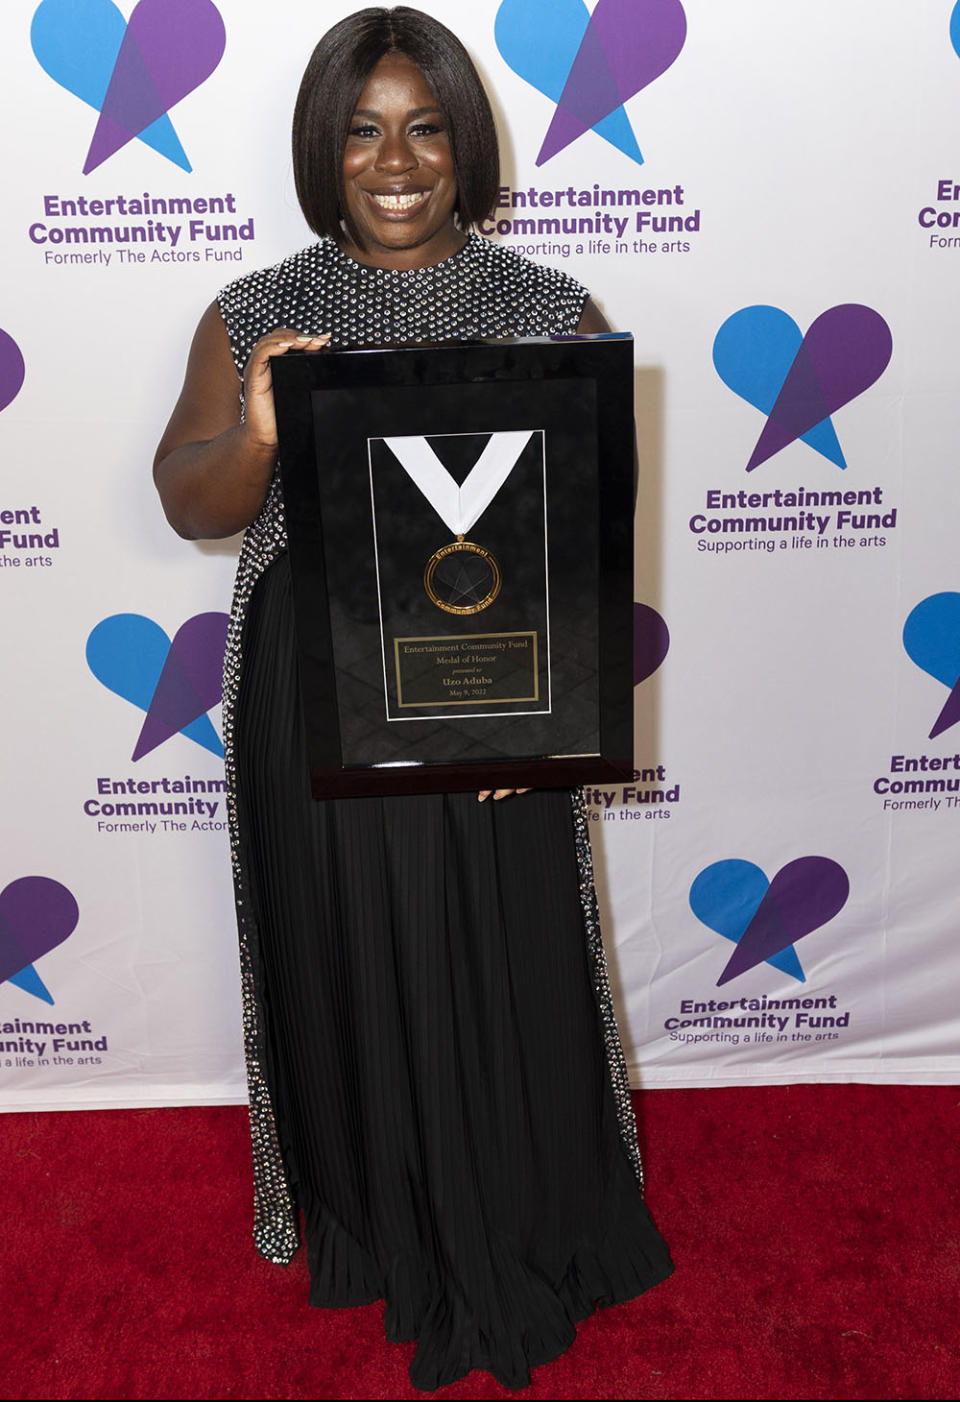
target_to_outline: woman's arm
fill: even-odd
[[[583,309],[577,330],[578,334],[599,334],[612,331],[611,327],[593,301],[588,297]]]
[[[294,345],[302,349],[319,349],[330,338],[302,336],[288,328],[280,328],[260,340],[252,351],[244,373],[245,422],[241,422],[240,387],[226,329],[215,303],[202,316],[191,346],[183,387],[156,453],[153,472],[165,514],[177,533],[188,539],[229,537],[254,521],[268,489],[276,462],[277,440],[269,360],[284,353]]]

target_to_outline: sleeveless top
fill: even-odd
[[[315,334],[330,332],[332,349],[432,341],[575,334],[588,293],[573,277],[536,264],[472,232],[461,250],[437,265],[408,271],[390,271],[358,263],[325,238],[270,267],[241,277],[224,288],[217,298],[241,384],[244,367],[255,342],[280,325]],[[247,898],[238,821],[234,723],[242,666],[244,626],[253,589],[261,576],[287,547],[280,477],[275,473],[259,514],[245,534],[239,558],[225,658],[223,694],[223,728],[232,865],[239,927],[245,1057],[248,1082],[255,1190],[254,1238],[259,1251],[270,1260],[286,1264],[299,1246],[295,1212],[283,1166],[265,1060],[258,994],[260,957],[256,923]],[[624,1146],[642,1186],[642,1173],[625,1064],[618,1034],[599,929],[590,847],[582,798],[578,791],[573,798],[573,816],[588,955],[604,1030],[605,1049]]]

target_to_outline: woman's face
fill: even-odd
[[[360,260],[386,268],[403,269],[425,266],[443,260],[461,247],[465,239],[452,220],[457,193],[453,160],[445,115],[438,109],[436,98],[419,68],[402,53],[387,53],[374,68],[360,96],[348,134],[343,161],[343,175],[347,209],[363,243],[362,249],[348,244],[348,251]]]

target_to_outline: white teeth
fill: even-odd
[[[372,197],[379,206],[387,210],[396,211],[405,210],[420,202],[424,197],[422,192],[395,195],[391,194],[373,194]]]

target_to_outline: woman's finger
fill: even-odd
[[[262,369],[270,358],[284,353],[293,348],[308,350],[322,348],[330,342],[330,333],[314,335],[284,330],[274,333],[258,342],[251,354],[248,367]]]

